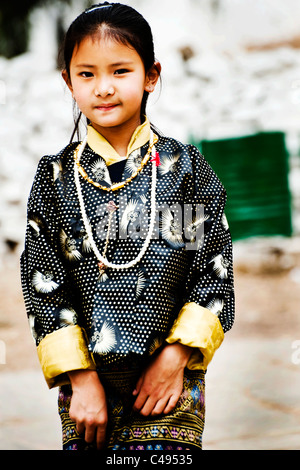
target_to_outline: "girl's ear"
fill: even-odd
[[[68,74],[66,70],[64,70],[66,69],[62,70],[62,76],[64,80],[71,92],[73,95],[73,90],[71,82]]]
[[[145,87],[145,91],[150,93],[154,91],[156,85],[161,73],[161,65],[159,62],[155,62],[146,75]]]

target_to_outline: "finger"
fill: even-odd
[[[76,428],[79,435],[83,434],[85,430],[85,426],[83,422],[79,421],[77,421]]]
[[[92,443],[94,441],[95,437],[95,431],[96,429],[95,425],[93,425],[87,424],[87,425],[85,429],[85,441],[88,443]]]
[[[151,415],[152,412],[156,405],[157,401],[157,399],[152,398],[154,397],[149,396],[145,402],[143,407],[139,411],[142,416],[147,416]]]
[[[141,386],[144,384],[140,383],[142,384],[138,386],[138,389],[135,402],[134,401],[133,409],[136,411],[140,411],[146,402],[149,396],[149,392],[145,390],[145,388]]]
[[[176,406],[178,402],[180,395],[179,396],[175,395],[172,395],[166,405],[163,411],[164,414],[167,414],[171,412]]]
[[[148,398],[148,396],[142,393],[139,393],[135,401],[133,406],[133,410],[138,412],[142,409],[146,402]]]
[[[106,428],[100,427],[98,427],[97,430],[96,441],[97,449],[99,450],[103,449],[105,442],[106,432]]]
[[[168,397],[163,399],[158,400],[154,407],[153,408],[150,415],[155,416],[163,413],[169,400]]]
[[[144,374],[142,374],[138,380],[136,384],[136,386],[134,390],[133,389],[133,394],[134,396],[138,395],[141,389],[144,377]]]

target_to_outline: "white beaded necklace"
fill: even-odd
[[[154,144],[154,135],[151,129],[150,139],[152,147],[152,171],[151,194],[151,210],[149,230],[146,238],[140,252],[135,259],[127,263],[120,264],[110,263],[105,256],[109,240],[109,236],[112,214],[117,207],[112,200],[108,204],[109,217],[107,237],[103,254],[100,253],[94,240],[91,227],[89,223],[84,204],[79,178],[78,164],[74,161],[74,173],[75,181],[80,207],[83,222],[90,245],[98,261],[98,265],[101,276],[106,268],[110,268],[119,270],[122,269],[129,269],[138,263],[144,255],[150,243],[152,235],[154,229],[156,205],[155,197],[156,183],[156,176],[157,156]],[[87,142],[87,135],[78,150],[77,159],[79,162]]]

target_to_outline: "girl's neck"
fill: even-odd
[[[133,134],[136,129],[141,123],[140,119],[134,127],[131,122],[131,125],[127,126],[125,123],[122,127],[118,126],[118,128],[112,127],[103,128],[96,125],[92,124],[95,129],[105,138],[121,157],[127,156],[127,151],[129,143]]]

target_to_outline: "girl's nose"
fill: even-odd
[[[111,95],[114,93],[114,89],[110,81],[108,80],[104,80],[102,79],[97,82],[94,92],[96,96],[99,96],[103,98],[107,96]]]

